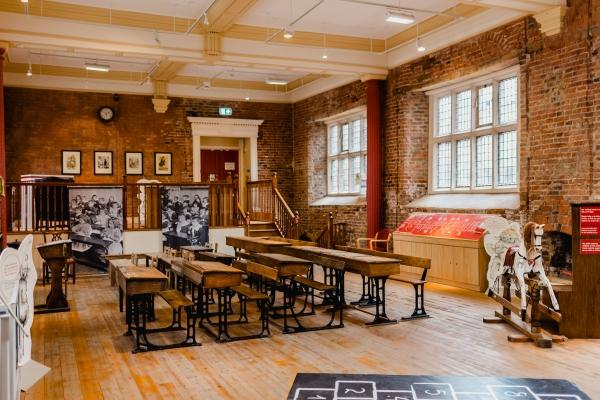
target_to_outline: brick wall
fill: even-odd
[[[548,224],[547,230],[570,232],[569,202],[600,198],[600,157],[595,150],[600,146],[600,8],[598,0],[572,0],[565,17],[563,32],[549,37],[542,35],[534,18],[525,18],[453,45],[391,70],[387,78],[383,138],[383,186],[384,226],[394,227],[401,223],[411,211],[424,211],[408,208],[406,204],[426,194],[428,183],[428,163],[429,105],[427,96],[416,89],[452,80],[516,60],[520,65],[520,192],[521,210],[488,210],[513,219],[529,219]],[[306,205],[325,194],[325,151],[326,133],[324,127],[310,121],[350,109],[356,104],[364,104],[364,85],[356,83],[311,98],[294,105],[294,162],[295,206],[312,220],[315,213],[325,214],[325,209],[312,210]],[[364,234],[366,213],[364,209],[358,208],[349,213],[341,212],[339,220],[347,220],[354,228],[353,236]],[[358,100],[352,101],[343,100],[350,94]]]
[[[309,205],[327,194],[327,133],[325,124],[316,121],[357,107],[366,105],[366,83],[356,82],[293,104],[294,148],[294,195],[292,203],[292,208],[299,211],[301,219],[300,232],[307,231],[315,231],[326,225],[328,212],[333,210],[336,215],[335,222],[348,222],[348,231],[351,238],[364,236],[366,229],[366,206],[313,207]]]
[[[124,170],[124,151],[144,151],[144,174],[146,178],[175,182],[192,182],[192,141],[191,128],[187,115],[218,117],[218,107],[224,105],[234,107],[234,118],[265,119],[259,130],[258,149],[259,178],[267,178],[277,171],[284,195],[290,199],[292,190],[292,160],[291,105],[248,102],[228,102],[191,99],[173,98],[166,114],[155,113],[149,96],[121,95],[116,102],[111,94],[5,88],[7,168],[9,181],[19,180],[20,175],[28,173],[45,174],[59,174],[61,170],[61,149],[82,150],[82,175],[75,178],[79,182],[110,183],[121,183]],[[93,172],[93,154],[95,150],[113,150],[113,176],[95,176]],[[173,176],[156,176],[154,172],[154,152],[173,152]],[[98,108],[104,105],[114,107],[117,116],[113,122],[106,124],[100,122],[96,115]],[[141,177],[136,176],[128,179],[133,182]]]

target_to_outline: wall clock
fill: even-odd
[[[109,122],[113,120],[115,116],[115,112],[113,108],[106,106],[104,106],[99,108],[97,113],[99,118],[102,122]]]

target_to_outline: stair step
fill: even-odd
[[[253,237],[272,236],[280,236],[279,231],[275,229],[263,229],[259,230],[249,230],[249,236]]]
[[[274,224],[272,223],[262,223],[258,224],[252,224],[249,226],[250,230],[272,229],[276,229]]]

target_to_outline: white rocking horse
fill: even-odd
[[[499,293],[500,280],[503,275],[508,273],[521,294],[521,318],[525,319],[527,304],[527,287],[525,281],[525,274],[533,275],[537,274],[543,286],[547,287],[553,309],[559,311],[559,305],[549,280],[546,275],[543,267],[542,248],[543,225],[530,222],[525,225],[522,236],[519,224],[500,217],[490,217],[480,226],[487,231],[484,241],[484,246],[490,258],[487,275],[488,283],[487,294]]]

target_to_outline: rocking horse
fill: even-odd
[[[552,342],[565,339],[548,334],[541,329],[541,314],[544,313],[559,323],[562,316],[558,313],[559,304],[543,267],[542,248],[542,238],[545,226],[530,221],[524,227],[522,236],[520,225],[500,217],[490,217],[480,226],[487,231],[484,240],[484,246],[490,257],[487,276],[488,285],[487,294],[504,306],[502,314],[496,312],[496,318],[484,318],[484,322],[506,322],[520,331],[524,335],[526,340],[533,340],[539,347],[551,347]],[[547,307],[540,302],[541,296],[540,292],[545,289],[548,293],[552,307]],[[520,309],[511,302],[511,285],[515,285],[515,292],[520,299]],[[509,337],[509,341],[522,341],[523,337]],[[512,311],[520,315],[520,321],[513,318]],[[531,304],[530,316],[527,315],[528,300]],[[499,293],[502,286],[503,294]]]

